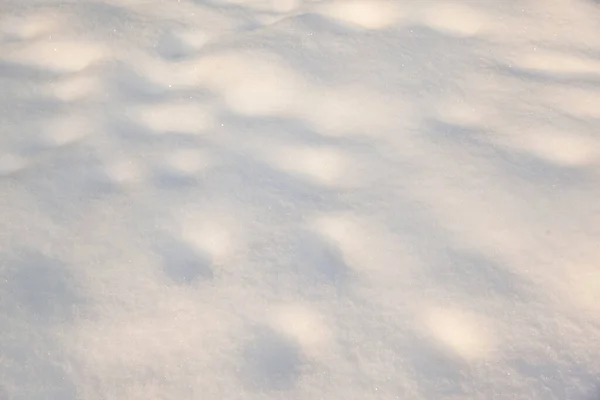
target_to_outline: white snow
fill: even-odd
[[[600,3],[592,0],[0,0],[0,400],[315,399],[595,399],[600,377]]]

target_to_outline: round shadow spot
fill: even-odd
[[[191,284],[202,279],[212,279],[214,275],[211,266],[211,261],[207,254],[201,253],[194,249],[190,248],[187,244],[175,241],[171,241],[162,246],[161,252],[163,259],[163,271],[172,281],[178,284]]]
[[[324,239],[319,237],[313,233],[307,232],[300,237],[294,248],[295,259],[298,260],[297,264],[297,268],[300,273],[319,282],[323,282],[331,284],[340,284],[344,282],[348,279],[350,271],[344,260],[340,250],[333,243],[329,243]]]
[[[192,53],[194,49],[183,41],[176,33],[172,32],[166,32],[159,38],[157,46],[157,51],[160,56],[167,60],[174,61],[183,59]]]
[[[244,355],[246,364],[245,373],[245,377],[254,388],[261,390],[278,390],[287,389],[293,387],[300,375],[300,367],[302,364],[302,358],[300,350],[296,343],[269,328],[266,328],[259,331],[254,339],[247,347]]]
[[[66,266],[60,262],[35,252],[25,251],[19,254],[18,260],[12,262],[11,269],[6,279],[7,287],[11,301],[15,303],[18,308],[25,310],[33,317],[46,322],[61,320],[67,320],[71,318],[74,307],[82,301],[77,294]]]

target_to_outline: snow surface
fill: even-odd
[[[0,0],[0,400],[151,399],[595,399],[600,371],[600,3],[587,0]]]

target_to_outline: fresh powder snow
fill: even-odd
[[[0,0],[0,400],[240,400],[499,399],[596,400],[600,381],[600,1],[585,0]]]

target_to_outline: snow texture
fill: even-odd
[[[0,0],[0,400],[359,399],[598,399],[600,363],[600,3],[585,0]]]

